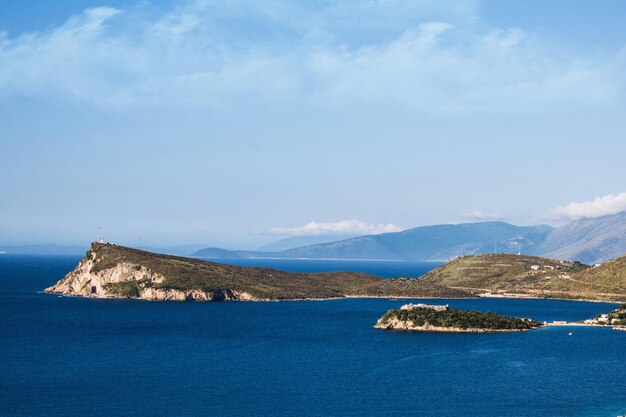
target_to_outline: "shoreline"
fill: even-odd
[[[417,332],[440,333],[502,333],[525,332],[536,330],[543,328],[544,326],[532,329],[491,329],[469,328],[465,329],[457,328],[433,327],[425,327],[403,328],[390,328],[374,325],[372,328],[384,330],[390,330],[400,332]]]
[[[577,298],[550,297],[533,295],[519,294],[495,295],[491,295],[479,294],[476,298],[483,298],[506,299],[527,299],[550,300],[577,301],[586,302],[603,303],[622,304],[622,301],[608,300]],[[456,286],[451,288],[457,288]]]
[[[591,299],[570,298],[544,297],[517,295],[510,295],[493,297],[478,295],[474,297],[416,297],[394,296],[381,296],[351,295],[336,297],[284,299],[227,300],[166,300],[150,299],[138,297],[123,297],[107,295],[77,295],[54,292],[49,292],[45,289],[36,292],[38,293],[66,297],[93,299],[139,300],[148,301],[167,302],[171,301],[180,302],[278,302],[301,301],[330,301],[346,299],[386,299],[394,301],[397,300],[474,300],[486,298],[503,299],[517,300],[521,299],[544,300],[551,300],[600,303],[613,304],[623,304],[619,301]]]
[[[165,300],[136,297],[123,297],[111,295],[79,295],[48,291],[44,290],[36,291],[38,294],[51,295],[55,295],[59,297],[94,299],[125,300],[147,301],[160,302],[249,302],[269,302],[316,301],[332,301],[348,299],[386,299],[395,301],[398,300],[475,300],[480,297],[470,297],[466,298],[456,297],[415,297],[393,296],[371,296],[351,295],[339,297],[313,298],[276,299],[265,299],[243,300],[239,299],[229,300]]]

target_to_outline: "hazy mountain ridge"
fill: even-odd
[[[315,244],[325,243],[348,239],[356,236],[352,235],[318,235],[316,236],[293,236],[281,239],[267,244],[259,248],[258,251],[263,252],[277,252]]]
[[[521,245],[525,252],[534,252],[554,228],[545,225],[524,227],[512,225],[504,222],[482,222],[450,225],[423,226],[400,232],[364,236],[335,242],[307,246],[281,252],[285,257],[364,259],[421,260],[445,261],[460,255],[491,253],[495,250],[507,253],[517,253]]]
[[[576,220],[553,231],[539,248],[539,252],[546,257],[571,260],[577,260],[588,264],[602,263],[626,254],[626,211],[616,214],[597,218]]]
[[[462,256],[492,253],[518,253],[542,256],[555,259],[578,261],[588,264],[602,263],[626,254],[626,212],[597,218],[576,220],[558,228],[543,225],[522,227],[503,222],[488,222],[423,226],[399,232],[353,237],[329,242],[306,245],[279,251],[249,251],[231,250],[195,244],[166,248],[145,247],[151,252],[183,256],[210,258],[278,258],[411,260],[422,261],[446,261]],[[32,245],[10,246],[0,246],[0,251],[9,254],[84,254],[86,247],[57,245]],[[334,239],[340,236],[320,237],[294,237],[283,239],[266,246],[267,250],[284,245],[288,246],[313,239]]]

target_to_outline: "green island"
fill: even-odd
[[[397,309],[389,310],[379,319],[374,328],[389,330],[416,331],[443,332],[485,333],[494,332],[507,332],[533,330],[541,327],[545,324],[526,318],[516,318],[504,316],[489,312],[485,313],[477,311],[453,309],[446,306],[434,306],[422,304],[408,304]]]
[[[309,274],[288,272],[265,268],[235,266],[189,258],[157,254],[106,243],[94,243],[76,268],[45,292],[76,296],[119,298],[136,298],[153,300],[200,301],[220,301],[224,300],[259,301],[311,299],[327,299],[353,297],[407,298],[464,298],[473,297],[470,293],[431,282],[407,278],[384,279],[367,274],[351,272],[338,272]]]

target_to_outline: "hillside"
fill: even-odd
[[[618,214],[597,218],[576,220],[551,232],[546,239],[539,247],[537,252],[547,257],[559,259],[576,260],[590,264],[602,263],[626,254],[626,211]]]
[[[621,257],[598,266],[587,269],[579,273],[574,277],[578,280],[585,282],[592,283],[597,286],[611,288],[615,288],[616,291],[626,294],[626,256]]]
[[[64,278],[45,291],[69,295],[103,297],[130,297],[160,300],[280,300],[351,297],[406,297],[417,298],[440,297],[469,297],[470,295],[462,290],[450,289],[431,282],[426,282],[415,279],[384,279],[362,273],[344,272],[309,274],[287,272],[263,268],[240,267],[192,259],[152,253],[105,243],[93,243],[79,265]]]
[[[365,259],[422,260],[440,260],[445,261],[461,255],[489,253],[494,252],[494,243],[499,252],[517,253],[521,245],[524,252],[533,252],[544,240],[553,229],[547,226],[520,227],[503,222],[482,222],[452,225],[440,225],[419,227],[400,232],[364,236],[335,242],[306,246],[281,252],[281,256],[290,257],[314,258]]]
[[[605,268],[591,268],[582,264],[523,255],[489,254],[491,255],[470,256],[458,258],[427,273],[421,279],[428,282],[465,290],[478,294],[483,293],[536,296],[551,298],[622,300],[626,298],[626,288],[621,281],[616,281],[614,277],[624,273],[624,265],[616,263]]]

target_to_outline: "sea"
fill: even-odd
[[[455,334],[392,332],[371,328],[383,312],[406,303],[426,300],[359,299],[283,302],[160,302],[63,297],[41,293],[76,266],[80,258],[73,256],[2,255],[0,262],[0,416],[415,416],[556,417],[560,416],[611,417],[626,415],[626,333],[607,328],[551,327],[529,332],[493,334]],[[580,320],[613,310],[615,304],[550,300],[508,299],[436,300],[438,304],[543,320]],[[398,275],[417,277],[438,264],[406,262],[264,260],[224,260],[226,262],[298,271],[355,270],[386,277]]]

